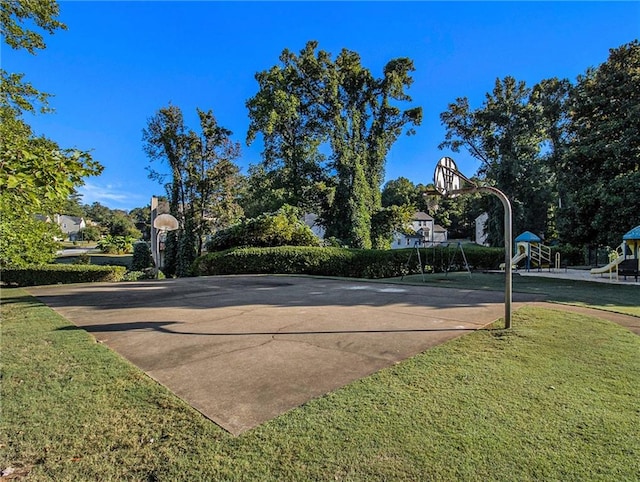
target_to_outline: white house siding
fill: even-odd
[[[436,224],[433,218],[425,212],[416,212],[412,218],[411,222],[407,228],[407,233],[396,231],[394,237],[391,248],[396,249],[413,248],[417,241],[419,246],[428,246],[447,241],[448,233],[446,229]],[[409,234],[412,232],[416,234]]]
[[[65,236],[70,240],[73,241],[77,240],[79,236],[79,232],[87,226],[83,218],[79,217],[64,215],[55,215],[55,221],[60,227]]]

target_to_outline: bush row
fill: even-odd
[[[21,287],[26,286],[93,282],[120,281],[122,280],[127,270],[124,266],[71,265],[58,264],[37,267],[23,268],[3,268],[0,272],[0,279],[4,285]]]
[[[196,275],[254,274],[276,273],[281,274],[301,274],[367,278],[386,278],[421,272],[415,250],[364,250],[329,247],[288,247],[242,248],[207,254],[196,259],[192,271]],[[457,247],[437,247],[420,249],[423,269],[437,271],[462,269],[464,265],[461,253]],[[468,263],[476,269],[496,269],[504,259],[504,250],[499,248],[488,248],[471,245],[464,249]]]

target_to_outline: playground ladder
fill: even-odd
[[[531,246],[531,261],[537,264],[538,268],[541,268],[545,262],[550,268],[552,261],[551,247],[541,244],[535,246]]]

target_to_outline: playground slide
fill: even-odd
[[[515,255],[511,260],[511,262],[512,270],[519,262],[527,257],[527,254],[522,252]],[[500,269],[503,270],[505,269],[505,263],[501,263],[500,265]]]
[[[516,266],[519,262],[527,257],[527,254],[522,252],[514,256],[511,260],[511,264],[512,266]]]
[[[590,270],[591,275],[592,274],[600,274],[612,272],[616,267],[619,264],[624,260],[624,256],[618,256],[617,258],[605,266],[598,268],[594,268]]]

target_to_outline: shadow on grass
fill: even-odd
[[[29,307],[44,306],[41,302],[32,296],[23,292],[16,288],[8,287],[2,287],[2,295],[0,299],[0,305],[20,305],[24,307]]]

